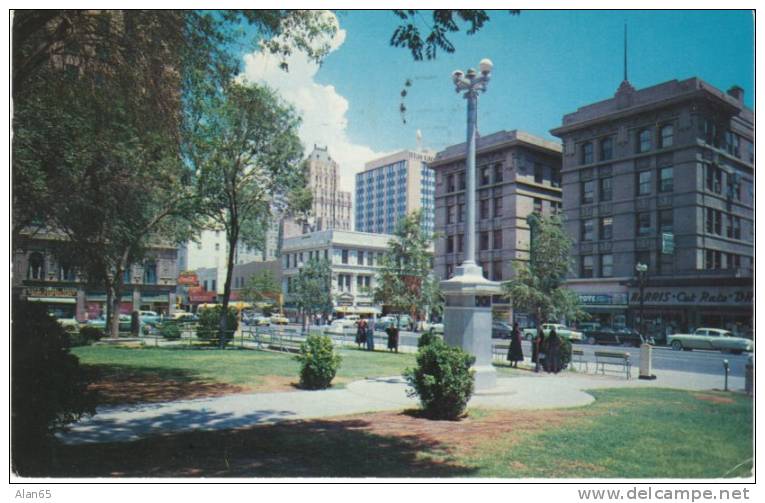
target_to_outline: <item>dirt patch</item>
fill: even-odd
[[[693,397],[699,400],[707,401],[712,403],[719,404],[731,404],[736,402],[732,398],[718,395],[710,394],[694,394]]]
[[[299,380],[295,377],[278,376],[270,375],[268,376],[264,376],[261,382],[255,386],[247,389],[247,392],[256,392],[261,393],[274,392],[295,391],[299,389],[297,386]]]

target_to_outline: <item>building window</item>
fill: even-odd
[[[638,173],[638,189],[637,193],[639,196],[651,194],[651,171],[646,170]]]
[[[454,205],[450,205],[445,208],[446,210],[446,224],[451,224],[455,222],[455,218],[456,206]]]
[[[454,236],[446,236],[446,252],[450,254],[454,252]]]
[[[503,234],[501,229],[498,229],[493,231],[493,249],[498,250],[498,249],[502,249],[503,245]]]
[[[581,164],[591,164],[593,161],[593,146],[592,142],[586,142],[581,145]]]
[[[660,210],[658,214],[659,218],[659,233],[673,233],[673,210]]]
[[[500,197],[496,197],[493,202],[494,204],[494,217],[498,217],[502,216],[503,212],[503,199],[500,195]]]
[[[592,278],[594,273],[593,268],[594,263],[594,259],[592,255],[581,256],[581,272],[580,277],[585,278]]]
[[[601,277],[613,277],[613,254],[605,254],[601,256]]]
[[[495,281],[502,281],[503,279],[502,268],[502,261],[494,261],[492,264],[492,280]]]
[[[144,263],[144,284],[157,284],[157,269],[156,262],[152,261]]]
[[[552,167],[551,172],[551,184],[553,187],[560,188],[561,186],[561,177],[560,170]]]
[[[35,252],[29,255],[28,272],[28,279],[39,280],[44,279],[44,259],[42,254],[38,252]]]
[[[215,247],[214,245],[216,251],[219,251],[220,249],[220,245],[219,243],[215,243]]]
[[[601,178],[599,182],[600,184],[600,192],[599,197],[600,201],[612,201],[612,177],[607,177],[605,178]]]
[[[448,175],[447,176],[447,192],[454,192],[455,190],[455,176],[454,174],[450,174]]]
[[[489,199],[481,199],[479,203],[479,218],[483,220],[483,219],[487,219],[490,217],[489,210]]]
[[[706,208],[706,232],[712,234],[718,235],[722,235],[722,212],[711,208]]]
[[[706,187],[708,190],[718,194],[722,194],[722,170],[715,165],[709,164],[706,168]]]
[[[562,213],[562,202],[560,201],[551,201],[551,209],[552,213],[556,215]]]
[[[481,251],[488,250],[489,248],[489,233],[486,231],[484,231],[480,233],[480,243],[479,248]]]
[[[737,269],[741,268],[741,256],[736,254],[727,254],[727,268],[730,269]]]
[[[359,265],[363,265],[364,263],[364,251],[358,250],[357,253],[357,264]]]
[[[543,210],[543,200],[539,198],[533,198],[533,209],[534,213],[542,214]]]
[[[674,187],[673,170],[673,166],[666,166],[659,169],[659,192],[672,192]]]
[[[449,279],[453,277],[453,272],[454,268],[453,264],[446,264],[445,267],[445,275],[447,279]]]
[[[346,249],[342,249],[341,252],[341,263],[344,264],[348,264],[348,259],[349,251]]]
[[[613,228],[613,217],[604,217],[600,219],[600,240],[610,240],[613,236],[612,232]]]
[[[582,182],[581,199],[582,204],[590,204],[594,202],[594,190],[595,182],[591,180],[589,181]]]
[[[466,186],[466,176],[465,172],[460,172],[458,175],[458,190],[465,190]]]
[[[458,222],[464,222],[465,214],[465,205],[463,204],[459,204],[458,207]]]
[[[203,282],[203,287],[204,291],[208,291],[208,282],[209,281],[205,280]]]
[[[592,241],[594,238],[594,219],[588,219],[582,220],[581,227],[581,241]]]
[[[481,168],[480,173],[480,184],[483,185],[487,185],[491,183],[490,176],[490,169],[488,166],[486,167]]]
[[[65,281],[76,281],[76,276],[75,269],[69,264],[65,262],[61,262],[59,269],[59,276],[60,280]],[[129,277],[130,268],[128,267],[125,272],[127,272]],[[124,283],[130,283],[129,282]]]
[[[212,281],[211,279],[211,291],[216,292],[217,292],[217,289],[216,284],[217,280],[213,279]]]
[[[503,165],[500,163],[498,163],[494,165],[494,183],[499,183],[503,181]]]
[[[650,151],[652,147],[651,137],[651,133],[650,129],[643,129],[638,132],[637,138],[638,138],[637,152],[641,153]]]
[[[463,234],[459,234],[455,237],[457,237],[457,253],[463,253],[464,251],[464,236]]]
[[[722,254],[720,251],[707,249],[705,252],[705,270],[717,270],[722,269]]]
[[[660,129],[660,139],[659,137],[660,144],[660,148],[665,148],[673,146],[673,138],[674,132],[672,124],[665,124]]]
[[[741,221],[740,217],[732,215],[728,215],[728,222],[727,237],[735,239],[741,239]]]
[[[607,137],[602,139],[600,143],[600,160],[602,161],[611,160],[613,157],[613,137]]]
[[[534,163],[534,179],[535,183],[540,184],[542,184],[544,179],[544,167],[540,164],[538,163]]]
[[[638,213],[636,216],[636,224],[637,230],[636,232],[637,236],[644,236],[652,234],[650,213],[645,212],[643,213]]]

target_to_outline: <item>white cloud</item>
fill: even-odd
[[[315,144],[328,147],[330,155],[339,163],[341,176],[340,187],[353,193],[355,174],[363,169],[364,163],[387,154],[387,152],[377,152],[368,146],[354,143],[348,137],[347,130],[348,124],[346,114],[349,108],[349,101],[337,92],[334,86],[318,84],[314,79],[319,69],[319,65],[309,60],[299,52],[291,55],[287,60],[289,70],[287,73],[279,67],[280,59],[266,52],[257,51],[244,56],[244,72],[240,77],[247,81],[266,84],[278,91],[284,100],[293,105],[303,117],[299,133],[308,155]],[[345,42],[346,30],[340,29],[338,23],[338,30],[330,42],[331,52],[340,47]],[[334,14],[327,13],[335,19]]]

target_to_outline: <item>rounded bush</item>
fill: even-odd
[[[406,369],[404,376],[412,390],[408,391],[409,396],[418,396],[425,414],[435,419],[457,419],[463,414],[474,389],[474,376],[470,367],[476,359],[459,348],[450,346],[438,338],[431,342],[419,348],[416,359],[417,365],[414,369]]]
[[[421,334],[418,340],[417,345],[418,349],[430,344],[434,341],[440,338],[432,331],[428,331]]]
[[[342,359],[336,352],[330,337],[323,335],[315,335],[311,334],[301,344],[299,354],[294,357],[301,364],[300,375],[300,387],[307,389],[324,389],[329,387],[339,368]]]
[[[198,322],[197,337],[204,340],[210,340],[215,339],[222,340],[224,344],[233,338],[233,334],[236,330],[238,325],[237,312],[235,308],[229,306],[227,317],[227,330],[225,334],[220,334],[220,318],[223,308],[220,304],[214,307],[201,310],[198,314],[199,321]]]
[[[168,322],[159,326],[159,332],[162,337],[167,340],[177,340],[181,338],[181,329],[177,323]]]
[[[91,326],[84,326],[77,332],[70,332],[70,345],[74,347],[77,346],[82,346],[89,345],[99,340],[104,336],[104,332],[102,328]]]

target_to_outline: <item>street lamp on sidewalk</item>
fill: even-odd
[[[641,334],[646,337],[645,329],[644,310],[644,291],[647,275],[648,265],[638,262],[635,267],[637,273],[638,279],[639,290],[640,300],[640,321]]]
[[[635,268],[637,273],[640,299],[640,306],[641,334],[645,341],[641,345],[641,354],[640,361],[639,378],[651,380],[657,378],[652,373],[652,346],[648,343],[648,339],[645,332],[644,303],[644,290],[647,277],[648,265],[638,262]]]
[[[473,368],[475,379],[475,390],[490,389],[496,385],[496,372],[492,364],[492,348],[491,333],[492,329],[491,296],[501,294],[501,284],[484,278],[482,268],[475,261],[476,219],[475,209],[476,203],[475,184],[476,172],[477,112],[479,94],[486,91],[493,65],[489,59],[483,59],[479,65],[480,72],[470,68],[466,73],[458,69],[452,73],[452,79],[457,93],[462,93],[467,102],[467,134],[465,168],[466,177],[465,198],[466,209],[465,222],[465,255],[461,265],[455,268],[455,276],[440,283],[446,301],[444,312],[444,337],[447,343],[462,349],[475,357]]]

